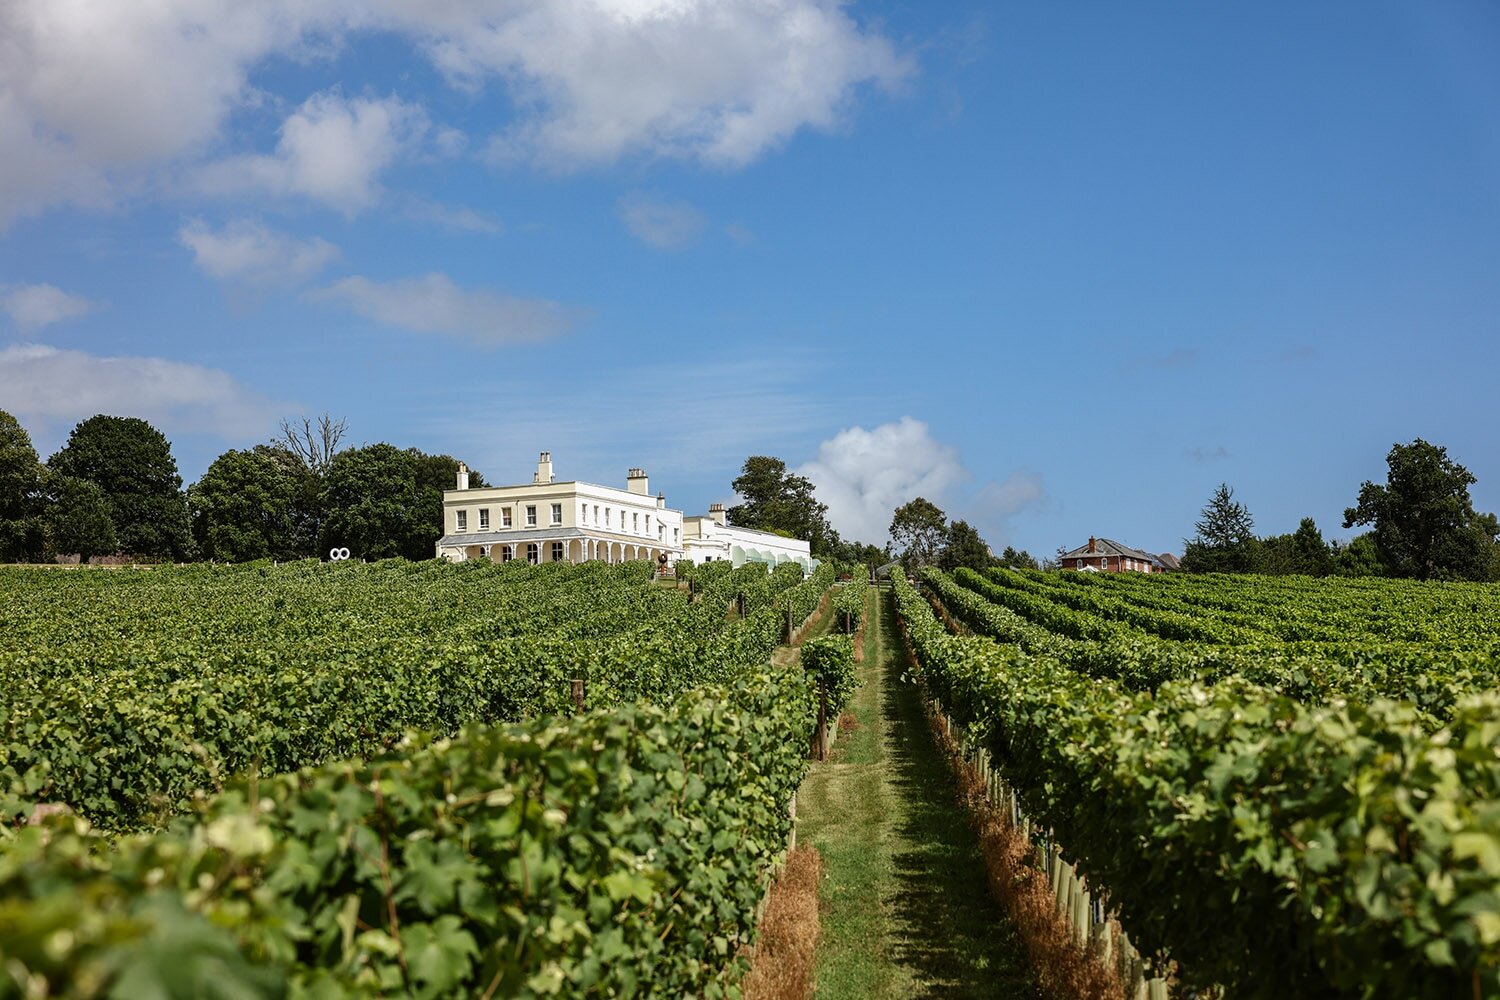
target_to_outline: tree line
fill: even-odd
[[[442,534],[442,493],[453,486],[458,460],[383,443],[341,448],[348,425],[329,416],[282,423],[280,434],[269,442],[219,455],[196,483],[185,489],[168,439],[145,419],[97,415],[76,425],[62,448],[42,464],[27,432],[13,416],[0,410],[0,561],[50,561],[60,555],[78,555],[84,560],[119,553],[146,560],[187,561],[198,559],[230,562],[314,557],[334,546],[347,547],[357,558],[432,558],[434,541]],[[482,487],[483,477],[471,469],[471,484]]]
[[[813,557],[876,567],[891,561],[897,555],[912,568],[934,564],[950,571],[964,565],[977,570],[994,564],[1019,568],[1038,568],[1038,561],[1027,552],[1008,547],[997,557],[975,528],[964,520],[949,521],[946,514],[932,502],[919,496],[895,510],[890,528],[891,545],[881,546],[842,538],[827,520],[828,506],[817,499],[812,481],[789,471],[784,461],[771,456],[750,456],[731,486],[744,501],[726,512],[732,524],[808,540]]]
[[[1257,537],[1249,508],[1234,499],[1234,491],[1227,483],[1221,484],[1203,508],[1192,538],[1184,540],[1183,571],[1283,574],[1404,577],[1425,580],[1500,581],[1500,523],[1494,514],[1475,511],[1468,489],[1477,479],[1464,467],[1449,457],[1445,448],[1419,438],[1408,444],[1395,443],[1388,454],[1386,483],[1363,482],[1354,505],[1345,509],[1343,527],[1367,526],[1371,529],[1345,543],[1325,541],[1313,518],[1304,517],[1295,533]]]

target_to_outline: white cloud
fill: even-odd
[[[549,340],[570,331],[581,318],[580,312],[548,300],[509,297],[484,289],[462,289],[443,274],[431,273],[421,277],[378,283],[361,276],[349,277],[311,295],[316,299],[341,302],[358,314],[382,324],[416,331],[464,338],[484,347]]]
[[[686,157],[731,167],[747,163],[803,128],[837,128],[862,84],[895,85],[913,69],[888,39],[854,21],[841,0],[420,0],[256,0],[155,0],[150,4],[88,0],[8,0],[0,5],[0,222],[62,202],[105,205],[123,192],[150,190],[177,168],[195,169],[212,159],[232,114],[265,99],[248,81],[252,71],[275,54],[305,59],[385,30],[409,39],[457,86],[475,89],[499,81],[515,113],[491,140],[492,151],[564,167],[607,162],[629,153]],[[322,93],[286,120],[274,153],[251,152],[216,168],[217,188],[304,195],[352,212],[379,191],[374,179],[402,142],[413,108],[393,99],[352,101]],[[453,128],[432,128],[429,146],[439,157],[466,149],[467,137]]]
[[[1019,470],[1011,474],[1004,482],[986,484],[978,493],[972,505],[975,517],[991,521],[1008,518],[1043,500],[1045,496],[1044,484],[1039,475],[1025,470]]]
[[[843,537],[881,544],[886,540],[893,509],[921,495],[941,506],[948,491],[969,477],[955,449],[932,439],[927,423],[908,417],[867,430],[859,426],[845,429],[820,445],[816,458],[796,470],[813,482],[818,498],[829,506],[829,520]]]
[[[246,389],[224,371],[157,358],[141,357],[107,357],[25,343],[0,349],[0,397],[15,416],[45,425],[71,423],[101,413],[142,417],[165,429],[206,430],[231,438],[252,437],[273,427],[279,408],[272,402]]]
[[[283,123],[274,154],[236,157],[209,165],[200,173],[201,183],[210,191],[263,190],[276,195],[299,195],[350,213],[370,205],[380,191],[377,176],[403,152],[414,147],[427,130],[426,114],[418,107],[395,98],[350,100],[333,91],[312,96]]]
[[[451,206],[423,199],[414,199],[407,205],[407,214],[415,220],[431,223],[444,228],[488,235],[501,235],[505,228],[498,220],[466,206]]]
[[[193,251],[196,265],[212,277],[258,286],[295,285],[309,280],[340,257],[340,251],[336,246],[318,237],[303,240],[270,229],[257,221],[247,219],[233,220],[217,232],[200,219],[188,221],[177,233],[179,242]]]
[[[816,457],[795,471],[813,481],[818,498],[829,506],[829,520],[844,538],[880,544],[887,540],[893,510],[920,495],[944,509],[951,519],[968,519],[993,533],[1003,527],[1003,521],[1041,500],[1045,494],[1039,477],[1020,470],[1000,483],[989,482],[976,492],[963,489],[972,478],[955,449],[934,439],[927,424],[908,416],[869,430],[859,427],[847,428],[821,444]]]
[[[0,149],[0,224],[56,201],[95,203],[107,200],[113,187],[142,170],[199,149],[216,136],[227,113],[248,98],[247,68],[272,52],[292,48],[309,24],[295,0],[248,4],[232,0],[166,0],[150,4],[94,2],[90,0],[13,0],[0,5]]]
[[[745,164],[804,127],[831,128],[839,124],[857,86],[868,81],[893,86],[912,69],[886,38],[861,28],[836,0],[531,0],[513,5],[509,16],[475,19],[471,9],[447,22],[444,33],[427,44],[437,65],[456,79],[476,82],[493,73],[508,79],[529,110],[520,124],[497,135],[493,150],[499,157],[528,156],[561,166],[608,161],[633,152],[690,157],[729,167]],[[455,20],[464,20],[467,30],[452,30]]]
[[[624,196],[617,201],[617,210],[622,221],[631,233],[650,246],[660,249],[676,249],[686,246],[696,240],[706,226],[706,219],[696,208],[684,202],[664,200],[637,193]]]
[[[35,330],[59,322],[78,317],[92,311],[94,304],[85,298],[64,292],[53,285],[43,283],[23,286],[0,286],[0,308],[6,312],[14,324],[25,330]]]

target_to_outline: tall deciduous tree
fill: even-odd
[[[309,553],[299,550],[298,527],[300,486],[294,466],[285,460],[285,453],[264,445],[248,451],[231,450],[218,457],[187,493],[194,534],[202,558],[233,562],[264,558],[291,559]]]
[[[1202,511],[1195,525],[1196,537],[1185,541],[1185,552],[1180,564],[1186,572],[1251,572],[1256,566],[1258,541],[1254,533],[1254,523],[1248,508],[1233,499],[1234,490],[1222,482]]]
[[[1326,576],[1333,570],[1333,553],[1312,518],[1302,518],[1296,533],[1267,537],[1260,541],[1255,571],[1268,574],[1299,574],[1313,576]]]
[[[331,463],[324,493],[326,514],[322,524],[319,548],[348,547],[355,557],[374,559],[400,556],[414,560],[433,559],[435,543],[442,534],[442,491],[454,488],[458,460],[448,455],[428,455],[416,449],[399,449],[383,443],[338,452]],[[470,486],[483,486],[484,478],[471,470]]]
[[[945,513],[934,504],[921,496],[895,509],[890,531],[894,546],[909,569],[918,569],[931,564],[937,559],[947,537],[947,522]]]
[[[1037,569],[1041,568],[1037,560],[1026,550],[1017,550],[1011,546],[1007,546],[998,559],[999,564],[1008,568],[1025,569]]]
[[[726,512],[731,523],[742,527],[778,532],[809,541],[813,554],[821,556],[829,551],[836,538],[827,519],[827,505],[817,500],[813,485],[808,479],[790,472],[782,460],[768,456],[750,456],[743,465],[741,475],[730,485],[745,501]]]
[[[964,520],[957,520],[948,526],[945,542],[938,560],[939,567],[950,573],[960,567],[965,567],[978,571],[993,564],[994,558],[989,547],[977,529]]]
[[[92,481],[51,472],[47,482],[47,504],[45,520],[48,550],[56,554],[78,554],[85,563],[96,555],[106,555],[116,552],[120,547],[112,517],[112,507],[104,490]]]
[[[43,502],[44,472],[28,433],[11,414],[0,410],[0,562],[33,561],[40,558],[43,542]]]
[[[54,472],[93,483],[103,491],[120,548],[132,554],[166,557],[180,560],[192,557],[193,547],[181,478],[167,438],[146,420],[99,415],[77,424],[64,447],[47,462]]]
[[[1419,438],[1406,445],[1396,443],[1387,455],[1388,475],[1384,486],[1367,481],[1360,488],[1357,504],[1345,510],[1344,526],[1373,525],[1374,542],[1386,567],[1395,575],[1428,579],[1487,579],[1491,570],[1495,541],[1494,520],[1475,513],[1468,488],[1476,479],[1465,467],[1448,458],[1446,449]]]
[[[334,419],[327,411],[315,420],[304,415],[294,420],[282,419],[279,433],[271,445],[283,449],[310,472],[321,478],[327,474],[347,429],[347,418]]]

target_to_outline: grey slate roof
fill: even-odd
[[[1059,557],[1064,560],[1104,555],[1135,559],[1155,563],[1160,561],[1157,556],[1124,545],[1107,538],[1095,537],[1096,550],[1090,553],[1086,544]]]

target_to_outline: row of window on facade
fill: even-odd
[[[489,530],[491,527],[490,508],[478,508],[478,530]],[[468,510],[457,510],[455,514],[455,527],[458,532],[468,531]],[[537,506],[528,504],[525,508],[526,526],[535,527],[538,523]],[[501,514],[501,527],[510,528],[514,526],[512,507],[504,507],[499,509]],[[562,523],[562,505],[554,503],[551,507],[551,524],[558,525]]]
[[[526,543],[525,552],[527,561],[534,565],[540,563],[541,549],[539,543]],[[562,561],[565,557],[565,547],[563,542],[553,542],[550,546],[550,553],[551,561]],[[516,545],[507,545],[500,546],[501,552],[500,562],[512,562],[516,557]],[[481,551],[485,556],[489,555],[490,546],[482,546]]]
[[[541,544],[533,542],[525,545],[525,559],[534,566],[540,562],[541,552]],[[550,560],[555,562],[562,561],[566,558],[566,547],[564,541],[551,542],[549,548]],[[516,558],[516,546],[511,544],[500,545],[500,561],[508,563]],[[488,557],[493,546],[486,545],[479,548],[483,556]]]
[[[652,528],[652,519],[649,513],[644,516],[645,530],[641,531],[641,514],[637,511],[632,511],[630,532],[649,535]],[[468,510],[456,510],[455,515],[455,528],[457,532],[468,532]],[[477,529],[483,531],[491,529],[490,508],[479,508]],[[525,526],[534,528],[537,524],[537,505],[526,505],[525,510]],[[562,503],[552,503],[550,511],[550,525],[562,525]],[[512,508],[503,506],[500,510],[501,518],[501,529],[514,527]],[[613,512],[611,508],[603,507],[603,527],[613,530]],[[580,504],[580,524],[589,524],[590,504]],[[600,505],[592,505],[593,524],[600,525]],[[619,512],[619,531],[623,534],[626,530],[625,510]],[[657,534],[659,540],[665,541],[665,525],[658,519]],[[680,529],[673,527],[673,545],[680,543]]]
[[[1123,564],[1123,568],[1128,571],[1145,571],[1149,573],[1152,569],[1151,564],[1143,560],[1128,558],[1121,560],[1116,556],[1117,565]],[[1077,569],[1083,570],[1089,561],[1080,557],[1077,561]],[[1109,563],[1109,557],[1104,557],[1099,564],[1100,568],[1106,568]]]

